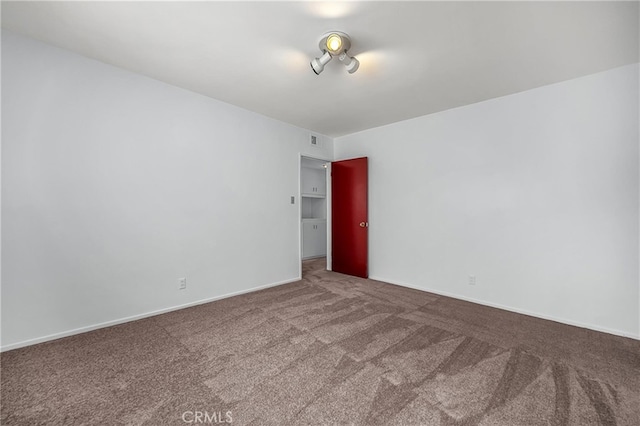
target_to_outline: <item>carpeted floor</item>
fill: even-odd
[[[22,349],[1,354],[1,424],[6,425],[114,425],[123,424],[172,425],[224,422],[240,425],[336,424],[459,425],[640,425],[640,342],[569,326],[382,283],[324,271],[323,259],[305,262],[302,281]]]

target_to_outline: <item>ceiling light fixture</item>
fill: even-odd
[[[335,56],[346,66],[347,70],[350,74],[354,73],[359,68],[359,61],[354,57],[349,56],[347,52],[351,46],[351,41],[349,36],[343,32],[333,31],[324,35],[319,42],[319,47],[323,54],[320,58],[314,58],[310,64],[314,72],[318,75],[323,71],[326,64]]]

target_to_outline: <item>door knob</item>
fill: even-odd
[[[366,222],[360,222],[359,226],[363,228],[368,227],[368,223]]]

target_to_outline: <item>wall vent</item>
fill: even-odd
[[[310,141],[311,145],[316,146],[317,146],[317,137],[315,135],[311,135]]]

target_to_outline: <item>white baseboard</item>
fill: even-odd
[[[2,346],[0,348],[0,352],[4,352],[20,348],[50,341],[95,330],[125,323],[174,311],[212,302],[218,300],[253,292],[293,282],[300,281],[301,277],[282,281],[248,289],[200,300],[136,315],[114,320],[88,326],[66,331]]]
[[[322,258],[326,257],[326,254],[322,254],[322,255],[311,256],[307,257],[303,257],[302,260],[310,260],[315,259]]]
[[[538,313],[494,303],[455,294],[418,286],[380,277],[369,276],[373,280],[380,281],[412,289],[433,293],[439,295],[453,298],[504,310],[564,324],[592,330],[633,339],[640,340],[640,335],[636,335],[618,330],[587,324],[543,314]]]

